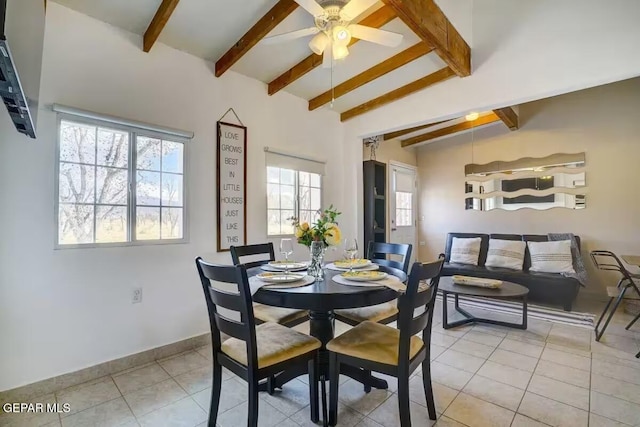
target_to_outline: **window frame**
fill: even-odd
[[[265,168],[265,172],[267,172],[267,168],[271,167],[281,169],[291,170],[295,172],[294,179],[295,198],[294,203],[294,215],[296,218],[300,218],[300,178],[299,173],[306,173],[319,175],[320,183],[320,205],[322,210],[324,195],[324,184],[323,175],[312,172],[308,172],[303,170],[290,169],[274,166],[267,165]],[[268,186],[269,182],[267,173],[265,181],[266,188],[265,189],[266,217],[266,232],[267,238],[291,238],[295,236],[295,233],[287,234],[269,234],[269,224],[268,220],[269,216]],[[310,186],[309,186],[309,188],[319,188]],[[278,209],[279,212],[284,209]]]
[[[114,122],[107,119],[103,120],[59,112],[56,119],[56,143],[54,177],[54,249],[81,249],[146,246],[181,244],[189,243],[189,222],[188,207],[189,203],[187,166],[189,153],[188,146],[189,139],[175,135]],[[128,241],[122,242],[103,242],[63,244],[59,242],[60,188],[59,176],[61,162],[60,158],[61,140],[61,124],[63,120],[84,125],[101,127],[127,133],[129,137],[129,144],[127,156],[128,166],[127,214],[128,226],[126,232]],[[183,193],[182,212],[183,218],[183,235],[181,239],[166,239],[136,240],[136,213],[137,155],[136,145],[138,136],[154,138],[183,144],[183,163],[182,167]],[[94,213],[94,233],[95,231],[95,211]]]

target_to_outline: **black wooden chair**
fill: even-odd
[[[202,285],[209,314],[212,337],[213,369],[213,383],[208,424],[211,427],[215,427],[220,398],[223,366],[246,381],[249,385],[248,426],[253,427],[258,425],[259,381],[266,379],[270,381],[275,374],[300,364],[307,366],[310,378],[311,417],[317,421],[319,417],[317,384],[318,364],[317,350],[322,346],[317,339],[273,322],[264,323],[256,327],[246,270],[245,266],[223,266],[206,263],[198,256],[196,263]],[[212,282],[236,285],[238,291],[228,291],[213,286]],[[220,312],[219,307],[239,313],[240,320],[235,320]],[[221,332],[232,337],[221,342]]]
[[[340,365],[345,364],[362,369],[386,374],[398,378],[398,398],[401,427],[411,427],[409,404],[409,380],[411,373],[422,364],[423,387],[426,397],[429,419],[436,420],[436,413],[431,381],[430,364],[430,343],[433,314],[439,280],[445,257],[441,255],[438,261],[426,264],[415,263],[409,277],[406,292],[398,298],[399,314],[397,329],[374,322],[366,321],[327,343],[327,348],[330,352],[330,388],[329,425],[337,425],[338,392]],[[419,314],[415,315],[418,308],[425,309]],[[422,339],[415,335],[422,331]]]
[[[412,245],[408,244],[402,244],[382,243],[370,241],[369,244],[367,254],[368,259],[377,264],[402,271],[407,275],[411,257],[412,249]],[[389,302],[372,306],[352,309],[336,310],[334,314],[336,319],[353,326],[355,326],[364,321],[370,321],[385,324],[387,324],[397,320],[398,310],[396,300]],[[388,259],[388,255],[397,255],[401,256],[401,261]]]
[[[266,322],[273,322],[292,327],[305,322],[308,318],[308,311],[302,310],[271,306],[258,303],[253,303],[254,315],[258,324]],[[231,246],[230,250],[233,264],[236,265],[242,264],[248,269],[261,266],[275,260],[274,248],[272,243],[259,244],[242,246]],[[242,262],[244,257],[251,257],[252,261]],[[262,256],[262,259],[255,260],[255,258]]]
[[[609,299],[595,327],[596,337],[596,341],[600,340],[622,300],[624,299],[631,300],[640,300],[640,291],[635,281],[640,279],[640,275],[633,274],[628,271],[618,257],[612,251],[596,250],[589,253],[595,265],[598,269],[605,271],[614,271],[620,273],[621,277],[615,287],[607,287],[607,291]],[[616,300],[608,315],[604,325],[601,330],[597,330],[614,300]],[[640,318],[640,314],[625,327],[628,329]],[[627,294],[631,290],[636,293],[631,292]]]

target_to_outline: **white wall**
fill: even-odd
[[[485,111],[498,107],[509,106],[629,78],[640,75],[640,55],[635,54],[640,46],[640,26],[637,21],[640,14],[640,0],[540,0],[534,1],[484,0],[472,2],[472,37],[468,36],[470,27],[465,19],[457,20],[456,24],[472,48],[473,75],[463,79],[454,78],[346,122],[345,133],[345,145],[356,145],[351,149],[351,162],[360,161],[360,138],[412,126],[460,116],[472,111]],[[360,200],[358,206],[361,210],[362,176],[361,172],[355,179],[351,194],[346,196],[346,200]],[[450,8],[445,1],[439,3],[447,13],[466,10],[462,0],[456,0]],[[354,223],[363,214],[359,210],[350,222]]]
[[[637,115],[640,110],[640,78],[629,80],[522,105],[520,109],[522,127],[513,133],[504,126],[492,126],[469,133],[448,138],[421,147],[417,152],[420,176],[420,214],[425,218],[420,227],[420,240],[426,241],[419,254],[421,260],[430,260],[444,249],[447,232],[513,233],[518,234],[546,234],[552,232],[571,232],[582,237],[582,249],[592,280],[585,292],[604,293],[604,286],[615,286],[615,280],[596,272],[586,254],[593,249],[611,250],[619,254],[640,254],[640,205],[637,188],[640,178],[638,163],[640,156],[640,122]],[[486,212],[464,210],[464,165],[471,163],[484,164],[500,160],[507,161],[525,157],[543,157],[556,153],[575,153],[586,152],[586,208],[581,210],[559,208],[543,211],[527,209],[515,211],[493,210]]]
[[[269,98],[264,84],[229,71],[219,80],[212,73],[213,64],[157,43],[149,54],[142,53],[141,38],[80,14],[50,1],[48,8],[38,141],[27,140],[15,132],[6,112],[0,114],[0,220],[3,225],[0,248],[0,391],[201,334],[208,330],[206,310],[193,259],[199,255],[217,262],[231,262],[228,254],[215,254],[216,231],[215,166],[216,120],[232,106],[248,128],[248,242],[260,242],[266,239],[266,177],[263,146],[279,147],[328,159],[323,201],[343,209],[342,126],[334,113],[322,111],[309,113],[305,101],[284,93]],[[188,146],[188,172],[189,244],[101,249],[54,250],[54,177],[56,134],[55,113],[45,108],[54,102],[78,108],[196,132]],[[130,301],[133,284],[143,287],[143,304],[132,305]]]

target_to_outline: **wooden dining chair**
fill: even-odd
[[[275,256],[273,243],[269,243],[239,246],[231,246],[230,250],[233,264],[236,265],[243,264],[247,269],[259,267],[275,260]],[[258,323],[273,322],[281,324],[288,327],[292,327],[302,323],[308,320],[308,312],[304,310],[270,306],[258,303],[254,303],[254,315]],[[242,258],[251,258],[251,261],[242,262]]]
[[[631,273],[626,269],[621,261],[613,252],[604,250],[595,250],[590,253],[593,262],[598,269],[606,271],[614,271],[620,273],[619,281],[615,287],[607,287],[607,292],[609,299],[595,327],[595,336],[596,342],[600,340],[622,300],[640,300],[640,290],[635,281],[640,280],[640,276]],[[638,319],[640,315],[632,320],[626,327],[628,330]],[[600,325],[605,316],[609,310],[609,314],[601,330],[599,330]]]
[[[244,266],[223,266],[206,263],[198,256],[196,263],[208,310],[212,337],[213,379],[208,425],[212,427],[216,426],[220,398],[223,366],[248,382],[248,427],[256,427],[258,423],[258,387],[261,380],[271,380],[275,374],[298,365],[306,366],[309,374],[311,417],[317,421],[319,416],[318,403],[318,350],[321,346],[320,340],[273,322],[266,322],[256,327],[246,269]],[[238,291],[229,291],[213,286],[213,281],[228,286],[234,284]],[[235,320],[228,316],[228,310],[238,313],[239,320]],[[232,337],[222,342],[221,332]],[[226,312],[220,312],[218,308],[224,308]]]
[[[370,241],[368,246],[367,257],[374,263],[390,268],[403,271],[407,275],[412,251],[412,245],[408,244],[403,244],[383,243]],[[355,326],[364,321],[369,321],[386,324],[396,321],[398,313],[397,300],[385,303],[366,307],[350,309],[336,310],[334,315],[336,319],[352,326]],[[388,255],[396,255],[401,257],[400,261],[389,259]]]
[[[401,427],[411,427],[409,405],[409,380],[411,373],[422,364],[423,387],[426,397],[429,419],[436,420],[436,413],[431,381],[430,364],[430,347],[433,312],[439,280],[445,256],[441,255],[438,261],[426,264],[415,263],[412,268],[405,293],[398,298],[399,315],[398,322],[398,329],[370,321],[363,322],[328,343],[327,348],[330,352],[330,383],[329,424],[333,426],[337,423],[339,372],[342,364],[396,377],[398,381],[398,398]],[[425,309],[419,314],[415,314],[418,308]],[[415,335],[422,332],[422,338]]]

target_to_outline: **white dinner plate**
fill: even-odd
[[[284,271],[285,270],[305,269],[308,267],[307,263],[299,262],[287,262],[289,263],[282,261],[273,261],[268,263],[269,266],[275,269]]]
[[[298,281],[303,279],[307,276],[305,274],[289,273],[288,274],[280,272],[266,272],[255,275],[259,280],[269,283],[289,283]]]

